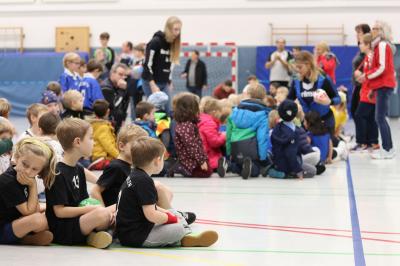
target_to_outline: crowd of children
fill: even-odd
[[[210,246],[218,240],[218,234],[212,230],[194,236],[190,226],[196,219],[195,213],[178,211],[172,207],[172,190],[151,177],[159,176],[210,177],[214,172],[224,178],[229,172],[246,179],[260,176],[276,178],[310,178],[323,173],[327,165],[338,159],[347,159],[347,150],[343,129],[347,119],[345,91],[337,91],[327,70],[323,71],[318,67],[316,58],[309,52],[299,50],[289,64],[293,80],[290,88],[272,82],[268,90],[252,75],[241,95],[236,93],[230,80],[219,85],[212,96],[202,97],[187,92],[177,94],[171,99],[164,91],[157,91],[134,104],[135,119],[125,125],[126,109],[115,109],[121,104],[126,105],[127,91],[130,85],[140,86],[140,78],[134,54],[129,52],[135,47],[126,42],[124,54],[119,57],[120,63],[113,64],[116,57],[114,52],[107,44],[110,35],[102,33],[102,47],[87,64],[75,53],[66,53],[63,62],[65,69],[58,82],[50,82],[42,95],[41,103],[34,103],[27,108],[26,114],[30,127],[19,136],[12,152],[12,139],[16,132],[9,118],[11,106],[7,99],[0,99],[0,244],[16,244],[48,245],[54,243],[65,245],[87,244],[97,248],[107,248],[113,241],[112,231],[123,245],[134,247],[193,246]],[[361,88],[361,103],[356,114],[356,123],[364,130],[360,137],[360,149],[378,148],[377,124],[373,122],[375,100],[366,81]],[[371,58],[371,36],[367,35],[362,38],[361,48],[367,55],[363,71],[368,71]],[[94,184],[90,197],[86,181]],[[103,170],[98,179],[91,170]],[[321,43],[322,54],[327,52]],[[172,110],[168,109],[172,99]]]

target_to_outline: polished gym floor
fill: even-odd
[[[157,178],[174,191],[174,207],[179,210],[196,212],[198,219],[192,227],[195,232],[210,229],[219,232],[219,242],[208,248],[182,248],[140,249],[126,248],[115,244],[105,251],[87,247],[50,246],[45,247],[0,246],[0,266],[21,265],[59,266],[68,265],[175,265],[224,265],[228,266],[251,265],[322,265],[326,266],[335,265],[378,265],[391,266],[400,265],[400,153],[393,160],[377,161],[370,160],[368,153],[358,154],[351,153],[348,162],[343,161],[332,164],[323,175],[301,181],[297,180],[279,180],[263,177],[244,180],[235,176],[220,178],[215,175],[210,179],[182,178]],[[392,132],[396,147],[400,150],[400,121],[391,119]],[[17,121],[17,128],[21,131],[23,127],[22,119]]]

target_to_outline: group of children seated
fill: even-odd
[[[168,95],[163,92],[157,92],[135,106],[136,119],[116,131],[109,119],[110,105],[103,97],[98,83],[88,81],[90,89],[80,90],[51,81],[42,95],[41,103],[36,103],[29,106],[26,114],[30,127],[20,135],[12,151],[15,128],[8,118],[11,108],[10,103],[3,97],[0,101],[0,244],[20,243],[46,246],[52,242],[67,245],[86,243],[97,248],[107,248],[113,241],[112,232],[122,245],[137,247],[186,246],[210,246],[218,240],[218,234],[211,230],[197,235],[191,234],[190,224],[196,220],[195,213],[178,211],[172,207],[172,191],[160,182],[154,181],[151,177],[164,176],[173,177],[177,174],[186,177],[210,177],[215,171],[221,177],[225,177],[229,172],[240,176],[244,179],[261,175],[276,178],[309,178],[323,173],[326,165],[337,159],[345,159],[347,155],[341,136],[342,128],[347,119],[345,94],[340,92],[341,104],[331,108],[336,120],[335,134],[329,132],[318,113],[312,111],[304,114],[299,103],[288,99],[288,87],[270,87],[269,91],[254,78],[250,78],[242,94],[228,93],[220,99],[209,96],[201,98],[189,92],[176,94],[172,100],[172,112],[166,112],[169,101]],[[89,78],[96,80],[102,71],[102,66],[91,60],[88,65]],[[64,61],[67,75],[78,62],[74,54],[70,59],[67,55]],[[86,181],[95,184],[89,196]],[[90,170],[104,170],[99,178]]]

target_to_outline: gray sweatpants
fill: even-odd
[[[181,246],[181,239],[186,235],[192,232],[190,227],[187,223],[185,219],[176,210],[170,209],[169,211],[178,217],[178,223],[173,224],[169,224],[155,225],[145,241],[144,240],[143,247],[153,248],[155,247],[174,246]]]

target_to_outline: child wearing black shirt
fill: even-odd
[[[34,138],[25,138],[16,145],[14,156],[16,164],[15,167],[9,167],[0,177],[0,244],[12,244],[49,245],[53,239],[53,234],[49,231],[46,216],[40,212],[37,189],[36,176],[41,178],[46,188],[48,188],[54,183],[56,158],[55,153],[50,146],[38,139]]]
[[[206,231],[197,236],[189,235],[191,230],[184,218],[178,213],[172,210],[165,210],[157,205],[157,193],[154,182],[150,176],[158,173],[163,169],[164,163],[163,157],[165,150],[165,146],[159,140],[149,137],[141,137],[131,144],[132,163],[135,167],[122,186],[117,206],[116,229],[116,234],[122,245],[134,247],[193,246],[209,246],[215,243],[218,238],[218,234],[214,231]]]
[[[131,143],[135,140],[141,137],[148,136],[148,134],[144,129],[137,125],[131,124],[133,125],[126,125],[120,129],[117,139],[117,143],[119,151],[119,156],[106,167],[91,192],[91,196],[103,203],[103,205],[107,207],[116,204],[118,200],[118,195],[121,187],[131,172],[132,159],[131,154]],[[173,196],[172,192],[164,185],[160,182],[154,181],[158,196],[157,205],[165,209],[171,209],[171,203]],[[181,212],[181,214],[187,221],[190,224],[194,222],[196,218],[196,214],[189,212]]]
[[[87,243],[89,245],[98,248],[106,248],[112,243],[112,236],[104,231],[112,224],[114,215],[114,209],[110,208],[105,208],[98,205],[79,207],[80,202],[88,197],[84,168],[77,164],[78,160],[84,156],[90,156],[93,146],[92,129],[89,123],[83,120],[75,118],[67,118],[60,123],[56,130],[56,134],[64,150],[64,156],[62,161],[57,164],[57,174],[53,187],[46,189],[46,215],[50,229],[54,235],[54,242],[59,244],[70,245]]]

